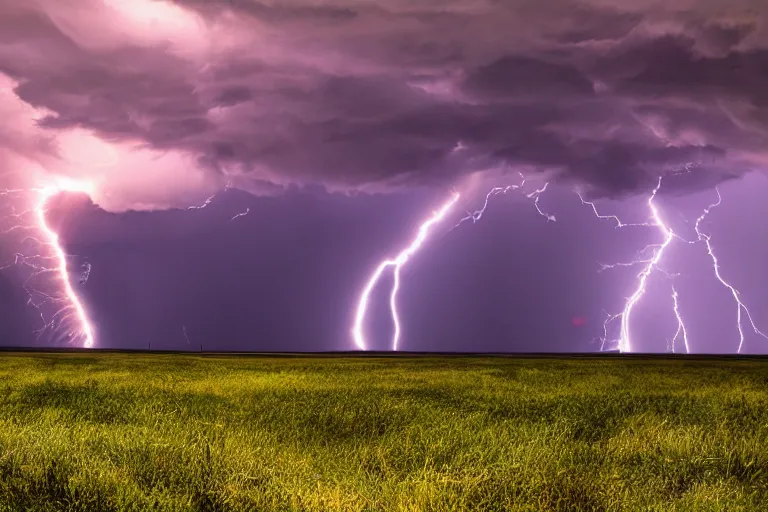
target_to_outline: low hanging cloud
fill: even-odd
[[[182,204],[230,183],[257,191],[294,184],[319,183],[333,190],[383,191],[410,186],[450,186],[483,169],[537,170],[592,189],[595,195],[618,196],[644,190],[662,173],[691,169],[690,187],[706,186],[766,165],[768,153],[768,39],[764,3],[732,0],[647,2],[554,0],[550,2],[474,0],[439,2],[324,0],[176,0],[99,0],[13,0],[0,6],[0,67],[5,93],[0,95],[0,112],[16,112],[0,131],[0,164],[9,172],[58,173],[93,179],[100,192],[97,201],[108,209],[157,208]]]

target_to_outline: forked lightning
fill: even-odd
[[[39,331],[40,335],[47,330],[65,335],[74,343],[80,343],[83,347],[90,348],[94,345],[94,330],[84,306],[72,285],[68,271],[67,256],[59,240],[59,236],[49,225],[46,218],[47,207],[51,198],[65,192],[86,194],[90,197],[93,191],[89,183],[69,179],[59,178],[44,187],[29,189],[3,190],[2,195],[11,196],[20,195],[29,197],[34,204],[30,210],[10,216],[19,224],[14,224],[6,233],[17,230],[39,234],[39,238],[32,235],[26,236],[25,241],[31,241],[39,248],[40,252],[32,255],[17,254],[14,263],[6,266],[19,265],[32,269],[33,273],[25,280],[25,288],[30,296],[27,303],[39,309],[44,326]],[[50,273],[55,283],[56,292],[52,293],[30,288],[29,284],[33,278]],[[45,304],[54,304],[58,307],[50,319],[46,320],[41,308]],[[81,283],[86,280],[91,270],[88,264],[80,278]],[[27,225],[23,222],[29,213],[33,218]],[[51,253],[45,254],[47,248]],[[35,297],[42,297],[41,301]]]

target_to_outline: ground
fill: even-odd
[[[0,353],[0,510],[124,510],[393,511],[764,510],[768,496],[768,360],[591,358],[345,357],[194,356],[174,354]]]

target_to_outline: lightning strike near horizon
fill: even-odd
[[[408,247],[395,258],[382,261],[369,278],[359,300],[352,330],[353,339],[358,348],[366,350],[366,344],[363,332],[363,326],[371,292],[380,278],[388,267],[394,267],[393,274],[393,284],[390,295],[389,305],[394,327],[392,342],[392,350],[397,350],[401,332],[401,327],[397,310],[397,294],[400,288],[400,271],[413,254],[418,251],[426,238],[431,227],[442,220],[461,196],[455,192],[451,199],[447,202],[426,221],[422,224],[416,237]],[[487,208],[491,197],[498,194],[505,194],[511,190],[517,190],[524,186],[526,180],[523,174],[519,172],[521,183],[511,185],[494,187],[487,193],[482,207],[474,212],[470,212],[455,225],[452,230],[468,220],[476,222],[481,219]],[[547,189],[550,182],[546,182],[542,187],[526,195],[530,199],[534,199],[534,204],[538,213],[549,221],[555,222],[555,216],[542,211],[539,205],[539,198]]]
[[[440,209],[434,212],[419,228],[416,236],[407,247],[394,258],[382,261],[376,268],[369,278],[360,296],[351,333],[356,346],[361,350],[367,350],[367,346],[364,331],[364,324],[370,296],[375,286],[387,268],[394,267],[393,274],[394,281],[390,296],[389,306],[394,326],[394,331],[392,341],[392,349],[397,350],[401,329],[396,300],[400,285],[400,270],[423,245],[432,227],[443,220],[461,196],[455,191],[451,198],[442,205]]]
[[[711,210],[719,206],[722,202],[722,197],[718,187],[715,188],[718,199],[715,203],[710,204],[696,221],[695,226],[695,231],[698,237],[698,240],[705,243],[708,254],[712,260],[714,273],[719,282],[730,291],[737,305],[737,327],[739,334],[739,345],[736,353],[741,353],[742,348],[745,340],[745,335],[742,324],[742,310],[746,313],[747,317],[754,332],[764,338],[768,339],[768,336],[761,331],[756,325],[749,310],[741,300],[739,291],[721,276],[719,262],[714,252],[711,242],[711,235],[702,232],[700,228],[701,222],[707,217]]]
[[[47,208],[50,200],[63,192],[82,193],[92,197],[93,190],[89,183],[68,179],[60,178],[50,184],[39,188],[7,190],[1,191],[4,196],[32,194],[36,196],[33,207],[20,213],[11,215],[19,224],[14,225],[7,233],[15,229],[39,233],[39,238],[29,234],[22,242],[31,241],[40,248],[50,248],[51,255],[39,253],[32,255],[16,254],[14,262],[1,268],[5,269],[18,265],[31,269],[32,273],[24,282],[24,288],[28,294],[27,304],[33,306],[39,311],[44,326],[38,331],[38,336],[47,330],[55,333],[65,328],[65,334],[71,342],[81,341],[83,347],[92,348],[94,343],[94,330],[83,304],[73,287],[69,274],[66,254],[59,241],[59,236],[49,225],[46,218]],[[49,274],[54,275],[55,291],[44,291],[30,287],[31,280]],[[47,322],[41,307],[50,303],[58,307]],[[91,270],[90,264],[86,263],[78,279],[79,283],[86,283]],[[30,224],[24,224],[23,219],[31,214],[34,219]]]
[[[621,352],[629,352],[633,349],[630,327],[631,316],[633,309],[645,294],[647,281],[653,272],[660,272],[669,277],[676,277],[659,266],[665,250],[673,240],[677,239],[689,244],[704,243],[708,254],[712,261],[715,276],[722,285],[729,290],[737,306],[737,328],[739,335],[739,344],[737,352],[741,353],[745,339],[742,314],[745,314],[754,333],[768,340],[767,335],[758,328],[753,319],[751,313],[740,297],[740,292],[722,277],[719,263],[711,243],[711,235],[704,233],[701,229],[701,224],[714,209],[722,203],[722,197],[719,190],[716,186],[717,201],[705,208],[695,223],[696,240],[687,240],[681,237],[665,224],[654,201],[662,183],[662,177],[647,202],[653,222],[632,224],[623,223],[616,215],[601,215],[593,202],[587,201],[577,192],[583,204],[591,206],[596,218],[614,220],[616,227],[641,226],[656,227],[664,237],[663,242],[646,246],[633,261],[626,263],[602,264],[601,270],[639,265],[644,265],[638,276],[637,288],[628,299],[622,312],[614,315],[608,314],[603,326],[604,336],[602,340],[601,350],[603,350],[608,337],[608,325],[614,321],[620,319],[621,325],[618,347]],[[679,295],[673,283],[672,288],[673,311],[677,322],[677,330],[672,339],[670,348],[674,352],[677,341],[682,337],[686,353],[690,353],[688,331],[679,308]],[[648,251],[652,252],[648,257],[642,256]]]
[[[682,336],[686,353],[690,353],[690,349],[688,341],[687,329],[680,313],[679,308],[678,293],[673,283],[672,289],[673,308],[677,322],[677,330],[671,342],[671,351],[675,353],[675,345],[681,333]]]
[[[666,226],[654,201],[662,183],[662,178],[660,175],[657,185],[654,189],[647,203],[656,227],[664,235],[664,239],[662,243],[658,245],[652,256],[643,269],[638,275],[638,285],[634,292],[629,298],[621,315],[621,331],[618,349],[622,352],[629,352],[632,350],[630,326],[631,324],[631,315],[635,306],[646,292],[647,279],[658,266],[663,256],[665,250],[674,238],[674,234],[672,230]]]
[[[627,300],[621,313],[609,314],[603,324],[604,336],[602,343],[601,350],[603,349],[608,335],[608,325],[614,321],[620,319],[620,333],[618,341],[618,348],[620,352],[632,352],[631,331],[631,316],[634,308],[645,294],[648,279],[654,271],[659,271],[671,277],[667,272],[661,269],[659,265],[666,249],[675,238],[680,238],[664,222],[660,212],[654,202],[662,184],[663,177],[659,176],[657,184],[650,195],[647,203],[653,222],[628,224],[622,222],[616,215],[604,215],[600,214],[594,202],[586,201],[578,191],[575,191],[583,204],[589,205],[597,218],[606,220],[613,220],[618,228],[633,226],[654,227],[664,236],[663,242],[646,246],[639,254],[639,258],[627,263],[603,264],[601,270],[619,267],[643,265],[642,269],[637,276],[638,280],[636,288]],[[683,321],[677,306],[677,294],[673,287],[674,310],[680,326]],[[687,332],[684,327],[679,327],[685,333],[686,351],[688,351]],[[644,258],[642,254],[650,250],[650,255]]]

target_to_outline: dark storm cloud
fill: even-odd
[[[768,96],[768,50],[752,49],[742,52],[731,52],[721,57],[710,57],[697,54],[694,40],[686,37],[666,36],[643,45],[631,48],[614,56],[613,68],[625,76],[618,77],[619,88],[631,94],[689,98],[703,101],[709,99],[743,99],[758,107],[764,107]]]
[[[726,25],[715,23],[705,24],[700,28],[698,28],[696,32],[701,38],[705,42],[717,49],[723,51],[728,51],[732,50],[748,36],[755,31],[756,27],[754,24],[741,23],[737,24],[728,24]]]
[[[244,86],[234,86],[232,87],[224,88],[219,95],[214,101],[215,104],[221,106],[231,106],[249,101],[253,98],[253,94],[249,88]]]
[[[15,93],[27,103],[50,111],[39,123],[52,131],[82,126],[108,139],[140,141],[154,148],[185,152],[219,173],[238,172],[277,184],[318,182],[339,188],[380,188],[412,184],[454,184],[464,173],[506,165],[556,172],[561,179],[585,183],[608,195],[631,193],[654,182],[658,174],[688,167],[724,177],[762,167],[767,139],[768,55],[761,29],[767,7],[758,4],[738,15],[720,16],[714,3],[700,12],[671,5],[648,10],[633,5],[608,7],[573,1],[493,3],[479,0],[459,2],[325,2],[190,1],[177,3],[201,18],[165,35],[151,36],[126,10],[126,30],[101,30],[90,37],[93,25],[79,27],[51,2],[40,0],[22,7],[6,6],[0,26],[0,70],[18,82]],[[101,11],[93,11],[87,21],[98,22]],[[145,1],[124,8],[140,11]]]
[[[270,4],[254,0],[231,0],[225,5],[242,13],[250,14],[256,18],[268,23],[310,22],[309,23],[344,21],[356,18],[357,12],[351,8],[316,5],[290,5],[283,3]],[[195,0],[187,0],[186,4],[194,7]]]
[[[566,29],[555,34],[557,41],[564,43],[580,43],[592,41],[617,40],[624,37],[642,21],[642,17],[635,14],[593,10],[586,10],[572,19],[572,28]]]
[[[546,94],[582,97],[589,97],[593,92],[592,82],[572,65],[546,62],[539,59],[520,56],[506,56],[472,71],[464,82],[465,89],[470,93],[474,92],[481,96],[511,100],[529,97],[536,98]]]

